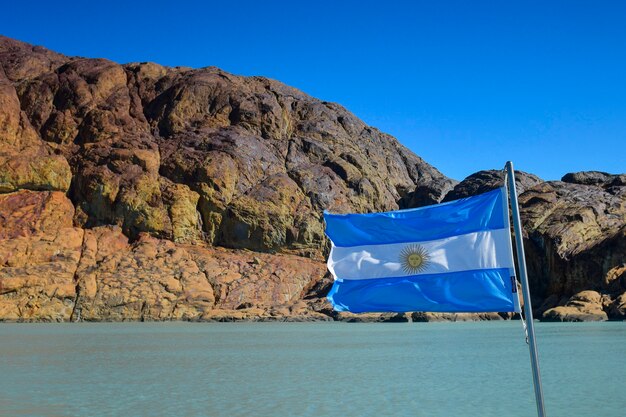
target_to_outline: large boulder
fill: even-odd
[[[569,183],[587,185],[594,185],[606,188],[626,186],[626,174],[617,175],[596,171],[581,171],[583,172],[569,173],[562,177],[561,181]]]
[[[487,192],[504,185],[505,177],[505,170],[487,170],[477,172],[469,176],[459,183],[455,185],[453,189],[445,195],[444,202],[455,200]],[[535,175],[516,170],[515,175],[517,193],[521,194],[528,189],[544,181]]]
[[[605,321],[609,319],[603,308],[602,297],[597,291],[583,291],[571,297],[564,306],[560,306],[549,309],[543,313],[542,320],[551,321]]]

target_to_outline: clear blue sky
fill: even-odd
[[[477,170],[502,167],[507,159],[512,159],[518,169],[533,172],[546,179],[558,179],[566,172],[585,170],[626,172],[626,1],[527,1],[521,2],[434,1],[240,1],[188,1],[25,2],[13,1],[3,2],[0,17],[0,33],[70,55],[108,58],[117,62],[152,61],[166,65],[215,66],[240,75],[261,75],[277,79],[319,98],[340,103],[368,123],[397,137],[400,141],[450,177],[461,179]]]

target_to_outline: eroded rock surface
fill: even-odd
[[[73,226],[72,222],[74,207],[62,192],[35,192],[23,190],[14,193],[0,194],[0,265],[0,319],[5,320],[26,320],[31,318],[47,321],[67,321],[71,317],[76,297],[75,273],[81,254],[84,230]]]
[[[516,178],[524,235],[524,242],[533,302],[537,316],[550,320],[597,320],[603,318],[622,319],[621,313],[613,307],[626,289],[626,184],[623,175],[614,175],[598,172],[580,172],[565,175],[562,180],[545,182],[533,175],[517,171]],[[485,192],[502,185],[504,177],[502,171],[481,171],[470,176],[460,183],[445,197],[445,201]],[[588,314],[589,307],[580,305],[581,301],[576,294],[587,294],[587,289],[602,295],[603,303],[591,303],[600,307],[592,314]]]
[[[357,212],[398,209],[419,189],[411,204],[439,202],[454,183],[391,137],[368,126],[337,104],[320,101],[281,83],[261,77],[239,77],[214,68],[170,68],[151,63],[120,65],[107,60],[69,57],[0,36],[0,292],[1,318],[11,320],[53,320],[272,319],[287,317],[329,318],[301,299],[325,274],[322,211]]]
[[[329,316],[310,310],[302,300],[311,287],[322,280],[326,272],[325,263],[292,255],[277,255],[177,243],[143,234],[134,242],[130,242],[119,226],[103,226],[87,229],[72,227],[73,206],[64,193],[22,191],[0,196],[0,209],[11,208],[14,216],[1,217],[0,256],[0,316],[4,320],[29,321],[112,320],[168,320],[285,319],[327,320]]]

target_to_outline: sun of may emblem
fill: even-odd
[[[400,259],[403,270],[409,274],[415,274],[421,272],[427,268],[429,261],[429,256],[426,250],[421,245],[415,244],[408,245],[403,248],[400,254]]]

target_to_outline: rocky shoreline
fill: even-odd
[[[511,315],[389,314],[359,316],[333,312],[325,297],[331,283],[324,261],[328,249],[321,214],[325,210],[336,212],[365,212],[417,207],[485,192],[503,183],[501,171],[480,171],[457,184],[389,136],[365,124],[338,104],[323,102],[279,82],[261,77],[239,77],[214,68],[165,67],[151,63],[117,64],[107,60],[70,57],[0,36],[0,321],[235,321],[309,321],[318,320],[373,321],[500,320]],[[519,173],[518,187],[535,316],[540,319],[562,321],[626,320],[626,175],[582,172],[566,174],[561,181],[545,181],[531,174]]]

